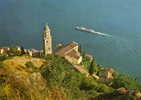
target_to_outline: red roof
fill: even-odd
[[[55,54],[63,56],[67,53],[71,51],[74,47],[78,46],[78,43],[74,42],[70,42],[70,43],[61,48],[55,52]]]

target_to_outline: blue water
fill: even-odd
[[[141,39],[141,12],[140,14],[141,5],[140,7],[141,1],[139,0],[0,0],[0,46],[17,45],[22,45],[27,48],[32,48],[41,49],[41,43],[42,29],[45,23],[49,23],[52,30],[53,40],[54,45],[54,49],[57,43],[66,43],[71,41],[75,41],[80,43],[85,51],[95,56],[96,59],[99,64],[109,67],[113,67],[122,73],[126,73],[131,75],[138,78],[136,79],[141,79],[141,73],[140,75],[141,65],[141,45],[140,47]],[[89,34],[84,32],[80,32],[73,29],[75,25],[85,26],[89,28],[95,29],[97,31],[107,34],[112,35],[112,37],[102,37],[98,35],[94,34]]]

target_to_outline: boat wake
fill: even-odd
[[[99,35],[108,37],[112,37],[112,35],[107,34],[100,32],[98,32],[94,30],[90,33],[94,33]]]

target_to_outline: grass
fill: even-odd
[[[56,56],[52,55],[49,55],[44,58],[35,58],[27,56],[16,56],[11,59],[4,59],[6,60],[0,62],[0,100],[111,100],[108,98],[112,97],[112,100],[124,100],[120,98],[130,98],[127,94],[126,96],[113,94],[113,91],[115,91],[114,87],[106,85],[106,84],[89,77],[89,78],[75,70],[73,66],[63,58],[61,57]],[[111,80],[117,84],[122,85],[123,81],[124,83],[123,85],[127,85],[125,83],[132,84],[129,86],[134,88],[139,85],[135,83],[134,84],[134,80],[130,80],[130,78],[126,77],[117,77],[116,80]]]

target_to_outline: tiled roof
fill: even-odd
[[[72,50],[72,51],[66,54],[66,56],[68,56],[72,57],[76,59],[79,59],[80,57],[80,53],[74,50]]]
[[[70,43],[61,48],[55,52],[56,54],[61,55],[63,56],[75,47],[78,46],[78,43],[74,42],[70,42]]]

